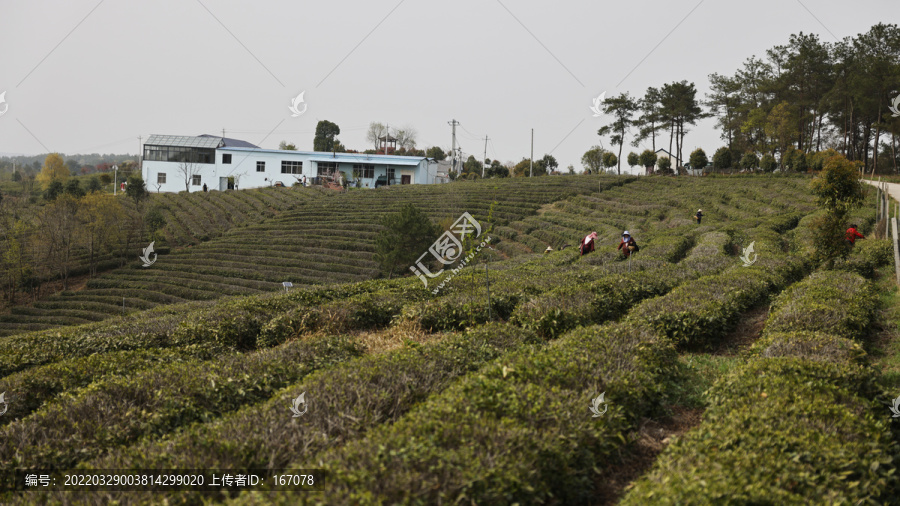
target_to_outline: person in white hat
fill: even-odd
[[[698,210],[694,217],[697,221],[699,226],[701,223],[703,215],[702,213],[702,209],[698,209]]]
[[[583,238],[579,246],[580,250],[582,256],[595,250],[595,240],[597,237],[597,232],[595,231]]]
[[[639,247],[636,242],[627,230],[625,230],[622,235],[622,239],[619,244],[617,249],[622,251],[626,259],[630,257],[631,254],[638,251]]]

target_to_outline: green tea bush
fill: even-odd
[[[676,267],[667,268],[642,271],[625,274],[606,276],[599,280],[581,285],[567,286],[538,296],[518,306],[512,315],[511,322],[534,331],[539,335],[546,338],[554,338],[578,326],[601,323],[622,316],[633,305],[645,299],[664,294],[682,281],[675,273]]]
[[[873,317],[877,301],[863,277],[845,272],[820,271],[782,293],[774,303],[761,340],[751,349],[751,361],[718,381],[707,393],[709,404],[702,425],[666,449],[651,472],[629,492],[622,504],[680,504],[688,502],[735,504],[790,504],[809,503],[846,504],[879,504],[891,501],[900,483],[894,471],[898,452],[884,407],[869,399],[880,398],[880,386],[873,371],[864,364],[865,352],[853,339],[861,338]]]
[[[161,435],[197,421],[209,421],[225,413],[269,398],[278,390],[311,372],[358,356],[363,352],[358,344],[345,337],[328,337],[294,342],[258,353],[229,356],[213,362],[190,361],[163,363],[127,376],[112,376],[93,383],[83,389],[60,395],[52,402],[25,418],[3,428],[0,443],[3,452],[0,458],[4,469],[23,468],[69,468],[79,461],[100,455],[111,447],[133,443],[143,437]]]
[[[875,414],[873,403],[854,393],[860,389],[853,381],[859,376],[851,372],[833,372],[819,363],[786,358],[774,358],[763,360],[739,371],[716,389],[713,406],[704,416],[704,424],[668,447],[649,475],[639,481],[621,503],[625,505],[705,503],[728,504],[879,504],[890,500],[898,483],[892,464],[896,446],[891,437],[888,416]]]
[[[859,339],[865,334],[874,315],[877,303],[876,295],[867,281],[858,275],[837,271],[824,271],[815,273],[805,280],[787,289],[776,299],[766,323],[765,332],[810,331],[825,332],[850,339]]]
[[[876,274],[876,269],[885,265],[893,264],[893,252],[891,240],[868,239],[857,241],[850,256],[845,259],[836,260],[834,269],[856,273],[868,278],[874,278]]]
[[[807,265],[803,260],[795,258],[775,259],[762,259],[749,268],[734,267],[722,273],[704,277],[675,289],[667,295],[643,302],[630,313],[629,319],[647,325],[668,338],[680,346],[700,346],[708,344],[724,336],[732,327],[741,313],[766,300],[769,293],[787,285],[802,275]]]
[[[625,325],[580,328],[544,348],[523,350],[504,357],[466,377],[392,425],[379,427],[366,437],[316,457],[295,460],[292,465],[324,467],[330,476],[323,500],[340,503],[436,503],[465,501],[482,504],[558,502],[566,505],[593,501],[594,468],[614,457],[632,423],[655,407],[676,362],[673,348],[650,333]],[[275,501],[284,505],[302,499],[290,493],[270,497],[243,495],[239,503]],[[605,391],[610,410],[599,418],[590,417],[591,398]]]
[[[456,293],[423,302],[419,302],[405,306],[400,315],[400,320],[417,322],[422,328],[432,332],[454,330],[461,330],[465,328],[489,322],[488,299],[486,290],[479,294],[463,293]],[[518,295],[493,289],[490,298],[491,312],[490,316],[495,319],[508,319],[519,299]]]
[[[510,325],[488,324],[435,342],[409,346],[395,352],[362,357],[331,369],[312,374],[302,381],[275,394],[269,402],[240,410],[217,421],[195,426],[164,441],[147,440],[133,447],[113,451],[109,456],[91,462],[91,467],[124,469],[155,468],[283,468],[300,459],[312,463],[313,454],[342,443],[360,438],[370,429],[393,422],[431,395],[442,391],[458,378],[477,370],[486,363],[514,350],[539,347],[542,342],[533,333]],[[300,419],[291,418],[288,408],[292,399],[305,390],[310,410]]]
[[[750,349],[751,355],[764,358],[794,357],[812,361],[819,361],[838,364],[859,364],[863,362],[866,354],[861,345],[853,340],[821,332],[800,330],[788,332],[771,332],[756,342]]]
[[[71,359],[26,370],[0,379],[0,391],[4,392],[8,410],[0,420],[0,424],[5,424],[24,417],[39,408],[57,395],[86,386],[107,376],[125,376],[147,368],[179,362],[192,361],[196,359],[207,360],[223,354],[222,350],[210,347],[188,347],[163,350],[141,350],[105,353]]]

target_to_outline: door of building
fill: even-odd
[[[224,191],[228,190],[228,177],[219,177],[220,181],[219,188],[220,191]]]
[[[401,184],[407,185],[405,184],[411,184],[411,176],[409,175],[401,175]]]

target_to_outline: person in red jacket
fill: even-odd
[[[622,251],[626,259],[630,257],[631,254],[639,250],[639,248],[635,240],[631,237],[630,233],[626,230],[623,234],[622,239],[619,244],[617,249]]]
[[[856,238],[865,239],[864,235],[863,235],[857,231],[857,224],[853,224],[847,229],[845,237],[847,241],[851,244],[851,248],[855,243]]]
[[[594,251],[595,247],[595,240],[597,236],[597,232],[592,232],[592,233],[583,238],[580,244],[580,251],[582,256],[586,254]]]

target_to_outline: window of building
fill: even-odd
[[[374,165],[370,164],[354,164],[353,167],[354,173],[354,177],[365,178],[369,179],[374,178]]]
[[[256,171],[259,172],[265,172],[265,161],[257,161],[256,164]]]
[[[281,163],[281,173],[286,174],[302,174],[302,161],[284,161],[284,159]]]
[[[200,186],[201,184],[201,175],[192,175],[192,185],[195,186]]]
[[[337,162],[317,162],[317,175],[321,176],[326,175],[334,174],[337,170]]]
[[[158,173],[157,176],[157,184],[165,184],[166,182],[166,173]]]
[[[215,149],[172,146],[144,145],[144,160],[151,161],[180,162],[205,163],[214,163]]]
[[[225,164],[231,164],[232,162],[232,154],[223,154],[222,157],[222,163]]]
[[[387,168],[386,171],[388,181],[391,183],[394,181],[395,177],[395,169],[393,168]]]

